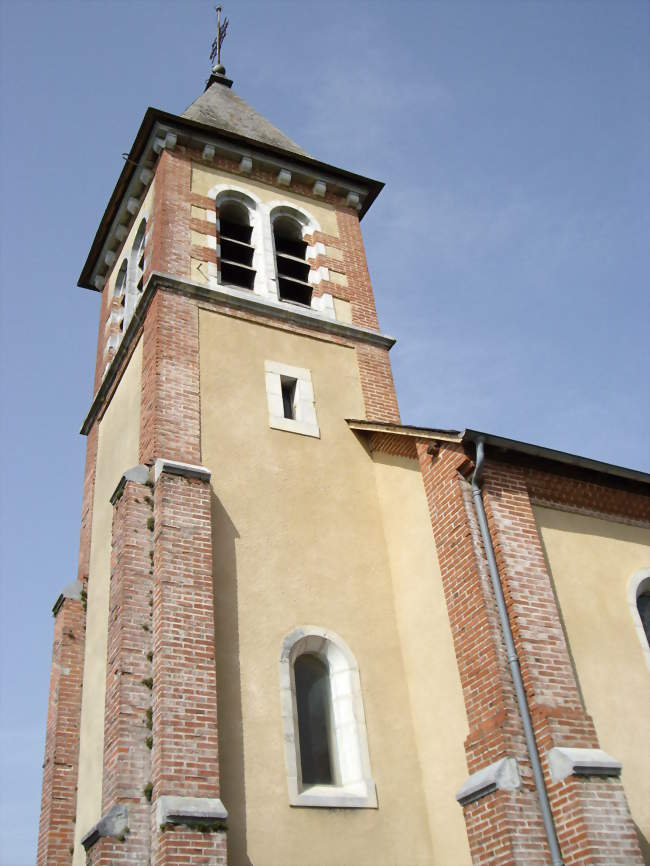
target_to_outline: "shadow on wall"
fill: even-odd
[[[642,855],[646,866],[650,866],[650,843],[646,837],[635,822],[634,826],[637,834],[637,835]]]
[[[247,854],[245,786],[243,755],[243,734],[236,562],[236,540],[240,535],[219,499],[211,492],[215,641],[215,653],[217,685],[220,774],[221,780],[221,798],[228,812],[228,860],[238,866],[253,866]]]

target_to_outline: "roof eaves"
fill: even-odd
[[[483,440],[485,445],[503,452],[512,452],[536,459],[568,465],[592,472],[616,477],[643,484],[650,484],[650,474],[644,472],[541,446],[499,436],[467,428],[463,431],[416,427],[409,425],[349,419],[347,422],[351,429],[366,433],[378,432],[419,438],[468,444]]]
[[[512,439],[507,438],[467,428],[462,435],[462,441],[475,443],[482,439],[486,446],[498,449],[504,452],[512,452],[547,461],[565,464],[596,473],[608,475],[645,484],[650,484],[650,474],[629,468],[596,460],[582,456]]]
[[[350,185],[367,189],[359,214],[359,220],[363,217],[384,187],[384,183],[317,160],[312,157],[247,138],[227,130],[208,125],[157,109],[148,107],[127,157],[124,166],[102,217],[78,281],[79,287],[96,290],[90,281],[93,268],[103,246],[122,199],[156,122],[201,133],[212,139],[216,137],[265,155],[277,157],[285,163],[291,162],[316,174],[332,177]]]

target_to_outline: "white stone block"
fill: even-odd
[[[456,795],[457,801],[462,805],[472,802],[496,790],[513,790],[518,788],[521,783],[517,760],[512,757],[505,757],[472,774],[459,789]]]
[[[350,191],[347,195],[346,200],[346,204],[350,207],[352,207],[358,210],[361,206],[359,194],[355,192]]]
[[[153,171],[145,168],[140,171],[139,178],[143,185],[148,186],[154,176]]]
[[[202,159],[205,161],[211,161],[214,159],[216,151],[214,145],[205,144],[202,154]]]
[[[119,243],[123,242],[126,238],[128,234],[128,229],[126,226],[119,224],[115,231],[115,236]]]
[[[326,194],[327,187],[324,181],[317,180],[314,184],[312,190],[313,194],[317,196],[322,197]]]
[[[128,212],[134,215],[138,212],[140,205],[140,199],[133,197],[129,197],[126,204],[126,208]]]
[[[277,179],[278,184],[285,186],[289,186],[291,182],[292,177],[291,172],[285,169],[281,169],[278,174]]]
[[[240,160],[239,168],[240,172],[247,174],[251,174],[253,164],[251,158],[245,156]]]
[[[111,251],[107,251],[104,256],[104,260],[106,264],[109,268],[114,264],[116,260],[116,256],[115,252]]]
[[[553,747],[548,754],[550,771],[553,781],[560,781],[571,775],[589,775],[620,776],[622,769],[622,764],[604,751],[599,749]]]

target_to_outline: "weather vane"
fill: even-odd
[[[221,22],[221,13],[222,9],[221,5],[216,5],[217,19],[217,35],[213,41],[210,56],[211,63],[214,64],[216,58],[216,65],[213,65],[213,71],[219,73],[223,74],[225,70],[221,63],[221,47],[226,37],[229,23],[229,19],[224,17],[223,25]]]

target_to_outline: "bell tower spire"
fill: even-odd
[[[217,15],[217,34],[212,42],[210,54],[210,60],[212,65],[210,77],[206,85],[206,89],[213,83],[217,82],[230,87],[233,82],[225,76],[226,71],[225,67],[221,62],[221,49],[227,35],[229,24],[229,19],[225,17],[221,20],[222,7],[219,3],[215,8]]]

